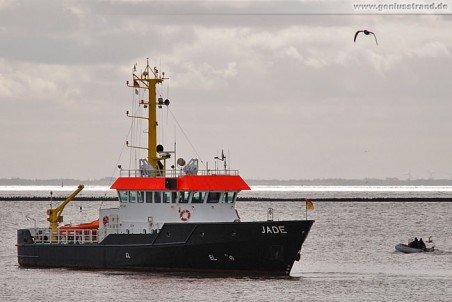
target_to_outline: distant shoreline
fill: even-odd
[[[387,178],[381,179],[375,178],[353,179],[331,178],[327,178],[323,179],[291,179],[287,180],[273,179],[244,179],[251,186],[335,186],[452,186],[452,179],[409,179]],[[11,178],[0,178],[0,186],[42,186],[46,185],[51,186],[76,186],[80,184],[95,186],[111,186],[116,179],[117,178],[106,177],[99,179],[90,179],[86,180],[70,179],[33,179]]]

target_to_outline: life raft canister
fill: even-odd
[[[187,209],[183,210],[180,213],[180,218],[182,221],[186,221],[190,219],[191,215],[190,211]]]
[[[108,224],[109,220],[109,216],[107,215],[103,217],[103,223],[104,225]]]

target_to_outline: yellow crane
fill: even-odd
[[[63,221],[63,216],[61,216],[62,213],[65,207],[69,202],[73,200],[78,193],[83,190],[84,186],[83,184],[79,185],[77,190],[72,193],[63,203],[56,208],[54,209],[48,209],[47,212],[48,218],[46,219],[50,222],[50,226],[52,230],[52,234],[56,234],[58,230],[58,223]]]

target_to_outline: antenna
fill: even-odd
[[[216,171],[218,169],[217,167],[217,160],[219,160],[223,162],[224,169],[226,172],[227,168],[227,164],[226,157],[224,154],[224,150],[222,149],[221,153],[221,157],[216,156],[215,158],[214,156],[215,162],[215,167]]]
[[[230,151],[228,148],[228,152],[229,164],[229,170],[231,166],[231,159],[230,155]]]

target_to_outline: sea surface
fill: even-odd
[[[310,218],[316,220],[303,247],[300,261],[296,262],[289,277],[232,276],[211,274],[125,272],[112,270],[34,269],[20,268],[17,263],[16,246],[16,229],[26,227],[47,226],[46,211],[51,202],[55,207],[56,202],[49,200],[51,196],[68,196],[76,187],[0,187],[0,196],[23,196],[23,201],[0,201],[0,267],[0,301],[343,301],[452,301],[452,202],[434,202],[430,201],[402,202],[395,201],[399,197],[452,197],[452,187],[312,187],[290,186],[252,186],[252,191],[240,193],[245,197],[298,198],[351,197],[389,197],[395,200],[382,202],[314,202],[314,210],[306,211],[304,202],[279,201],[264,202],[250,201],[237,203],[237,208],[243,221],[266,220],[268,207],[274,209],[274,220]],[[79,223],[97,219],[98,208],[115,206],[115,202],[72,201],[64,211],[64,223]],[[437,249],[434,253],[404,254],[395,251],[394,246],[415,236],[426,239],[431,236]],[[89,187],[80,193],[89,196],[115,196],[113,192],[104,187]],[[47,201],[27,201],[27,197],[50,196]]]

